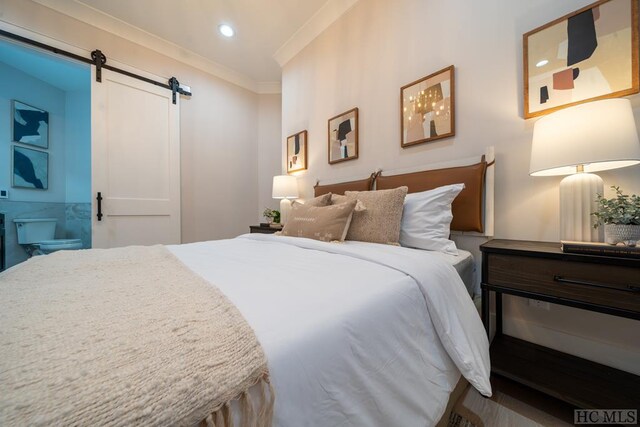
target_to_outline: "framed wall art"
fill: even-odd
[[[13,141],[36,146],[40,148],[48,148],[48,135],[49,113],[45,111],[18,101],[14,99],[13,104]]]
[[[287,137],[287,173],[295,172],[305,170],[307,169],[307,129]]]
[[[524,117],[529,118],[546,114],[563,108],[593,100],[623,96],[639,92],[638,31],[638,0],[601,0],[524,34],[523,38],[524,70]]]
[[[333,164],[344,161],[351,160],[358,158],[358,108],[353,108],[328,120],[328,160],[329,164]]]
[[[13,145],[13,187],[17,187],[48,190],[48,153],[43,151],[36,150]]]
[[[404,86],[400,90],[401,136],[401,146],[406,147],[436,140],[455,135],[455,95],[454,67],[453,65]]]

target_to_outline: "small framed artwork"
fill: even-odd
[[[454,67],[453,65],[404,86],[400,89],[401,127],[401,147],[405,147],[437,140],[455,135],[455,95]]]
[[[328,160],[329,164],[333,164],[344,161],[351,160],[358,158],[358,108],[353,108],[328,120]]]
[[[48,148],[48,135],[49,113],[45,111],[18,101],[14,99],[13,104],[13,141],[25,144],[33,145],[40,148]]]
[[[287,173],[295,172],[305,170],[307,169],[307,131],[303,130],[287,138]]]
[[[524,34],[523,39],[524,85],[524,119],[551,113],[557,110],[593,100],[625,96],[640,92],[639,75],[638,0],[601,0]]]
[[[17,187],[48,190],[48,153],[43,151],[26,148],[15,145],[13,147],[13,187]]]

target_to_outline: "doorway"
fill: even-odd
[[[92,248],[91,212],[91,67],[4,40],[0,40],[0,171],[0,212],[5,215],[5,263],[8,268],[28,258],[27,249],[19,244],[14,219],[55,219],[54,239],[78,239],[84,248]]]

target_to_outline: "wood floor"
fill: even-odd
[[[456,404],[455,411],[466,418],[478,427],[499,427],[503,426],[526,427],[549,426],[573,426],[573,407],[559,400],[499,376],[491,376],[493,391],[493,396],[488,399],[483,397],[472,386],[468,387],[464,394]]]

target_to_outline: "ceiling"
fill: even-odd
[[[89,11],[102,22],[106,19],[116,20],[121,29],[123,21],[131,31],[145,32],[146,37],[153,36],[180,48],[185,49],[244,76],[254,82],[276,82],[281,80],[281,69],[273,55],[284,45],[324,7],[337,0],[128,0],[67,0],[64,13],[69,13],[71,2],[76,14],[79,8],[92,8],[81,12],[86,17]],[[218,27],[222,23],[230,24],[236,31],[234,38],[228,39],[219,34]],[[56,9],[61,7],[59,2],[39,0]],[[338,3],[352,3],[343,0]]]

